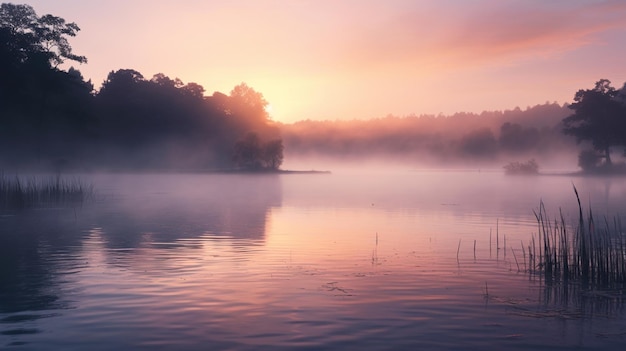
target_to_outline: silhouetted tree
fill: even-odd
[[[147,81],[141,73],[130,69],[110,72],[97,97],[98,110],[102,127],[101,148],[110,154],[108,162],[124,168],[133,167],[147,168],[208,167],[212,163],[217,166],[217,154],[225,154],[228,163],[234,140],[223,142],[220,138],[225,125],[226,115],[203,96],[204,88],[196,83],[185,85],[179,78],[171,79],[160,72]]]
[[[97,108],[100,119],[102,142],[109,147],[115,145],[122,148],[133,147],[151,136],[148,115],[150,111],[145,108],[153,102],[144,94],[147,83],[140,72],[130,69],[121,69],[109,73],[96,97]]]
[[[85,57],[74,54],[66,37],[74,37],[80,29],[75,23],[67,23],[64,19],[51,15],[37,16],[33,8],[28,5],[17,5],[3,2],[0,6],[0,30],[3,40],[3,54],[8,52],[16,60],[21,63],[31,60],[44,58],[52,67],[56,67],[67,59],[83,63],[87,61]]]
[[[31,6],[6,4],[0,4],[0,124],[0,145],[2,151],[11,150],[0,155],[4,161],[11,163],[26,160],[51,161],[55,159],[69,157],[78,152],[77,144],[85,139],[87,131],[92,129],[91,108],[93,87],[90,82],[85,82],[79,71],[73,68],[66,72],[58,69],[58,65],[68,60],[81,63],[86,62],[86,58],[73,53],[67,38],[75,36],[79,29],[75,23],[67,23],[64,19],[50,15],[38,17]]]
[[[254,157],[242,162],[246,167],[278,168],[282,162],[283,150],[280,140],[263,144],[259,141],[279,139],[279,130],[270,120],[266,111],[267,102],[260,93],[243,83],[235,87],[229,95],[217,93],[205,98],[205,88],[196,83],[183,84],[182,80],[159,73],[148,79],[134,69],[122,69],[110,72],[99,91],[95,94],[91,82],[85,82],[80,72],[72,67],[67,72],[58,68],[60,64],[69,61],[86,62],[86,58],[73,53],[68,40],[79,31],[79,26],[52,15],[38,17],[32,7],[25,5],[1,4],[0,9],[0,167],[30,163],[45,166],[40,160],[52,165],[72,165],[74,159],[88,159],[91,166],[122,168],[221,168],[232,165],[233,149],[239,140],[250,133],[255,133],[259,140]]]
[[[186,84],[186,85],[182,87],[182,91],[186,94],[193,97],[202,99],[204,96],[205,91],[204,87],[196,83],[191,82]]]
[[[594,89],[584,90],[579,90],[574,97],[574,103],[569,106],[575,113],[563,120],[565,134],[576,136],[578,142],[587,140],[591,142],[595,150],[601,153],[607,166],[611,166],[611,147],[621,145],[626,146],[626,106],[618,97],[618,91],[610,85],[610,80],[602,79],[595,84]]]
[[[160,86],[164,87],[179,88],[185,85],[184,84],[179,78],[172,79],[162,73],[156,73],[151,80],[151,82],[153,82]]]
[[[115,89],[127,89],[131,86],[138,83],[144,81],[144,76],[139,72],[135,70],[131,69],[121,69],[117,71],[111,71],[108,75],[105,81],[104,81],[100,90],[100,95],[110,93],[106,90]]]
[[[279,169],[283,161],[284,157],[283,150],[284,152],[284,148],[282,140],[278,139],[267,142],[264,146],[263,153],[264,164],[267,168],[275,170]]]
[[[256,170],[260,169],[264,166],[262,162],[263,152],[260,140],[256,133],[250,133],[242,140],[238,141],[235,145],[233,159],[237,167],[245,169]]]
[[[278,170],[283,161],[283,149],[282,140],[278,139],[262,143],[259,137],[256,133],[248,133],[246,137],[235,144],[233,157],[236,167],[249,170]]]
[[[277,137],[277,131],[267,119],[264,107],[266,103],[261,94],[244,84],[238,85],[229,96],[217,92],[209,97],[204,97],[204,87],[195,83],[184,84],[178,77],[173,79],[160,72],[147,81],[142,74],[133,70],[125,69],[111,72],[96,97],[102,128],[101,148],[110,152],[109,163],[116,163],[125,159],[133,160],[132,164],[118,164],[119,167],[164,168],[181,167],[226,167],[232,165],[234,148],[238,167],[256,169],[267,168],[263,147],[259,140],[269,140]],[[252,139],[247,137],[253,132],[260,142],[251,148]],[[276,155],[271,163],[280,164]]]

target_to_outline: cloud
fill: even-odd
[[[571,8],[563,8],[532,6],[514,6],[484,12],[468,19],[468,21],[460,26],[448,45],[478,54],[482,56],[493,55],[514,55],[527,53],[533,55],[539,52],[545,52],[552,53],[571,50],[592,43],[594,39],[592,35],[620,26],[625,26],[622,20],[626,11],[626,6],[608,6],[604,3],[596,3],[588,5]],[[621,12],[622,16],[616,16],[616,11]]]
[[[457,66],[515,62],[521,60],[553,56],[596,43],[600,34],[612,30],[626,30],[626,1],[558,1],[554,2],[534,1],[482,1],[468,3],[448,2],[448,6],[430,7],[417,6],[406,13],[398,13],[393,17],[377,23],[365,32],[357,44],[355,59],[369,60],[371,64],[408,63],[436,66]]]

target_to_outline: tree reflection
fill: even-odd
[[[93,227],[101,228],[106,241],[106,246],[112,248],[128,248],[139,247],[147,240],[163,243],[172,243],[183,238],[196,238],[203,235],[217,235],[246,240],[250,243],[262,243],[265,238],[267,217],[271,207],[280,207],[282,200],[280,176],[275,174],[259,175],[217,175],[206,177],[199,175],[180,175],[126,176],[109,179],[117,184],[117,188],[112,195],[122,194],[123,198],[119,199],[111,198],[105,200],[94,213]]]
[[[17,338],[22,334],[30,334],[39,332],[37,328],[24,327],[39,319],[56,315],[50,311],[71,308],[71,303],[63,295],[67,280],[62,277],[64,273],[78,268],[74,259],[80,246],[80,239],[74,218],[74,210],[49,210],[27,211],[11,215],[0,215],[0,334],[7,335]],[[62,261],[58,257],[66,257]]]
[[[102,190],[98,202],[86,204],[82,209],[41,209],[0,216],[0,333],[19,339],[19,335],[40,332],[31,324],[41,318],[54,315],[60,310],[72,307],[67,292],[80,286],[80,281],[73,281],[70,272],[80,272],[89,268],[97,257],[103,257],[105,264],[116,264],[123,257],[126,264],[139,264],[138,260],[147,260],[158,267],[167,259],[153,251],[181,248],[200,249],[208,236],[220,240],[240,251],[242,247],[263,245],[265,241],[267,221],[271,208],[281,206],[282,200],[280,174],[261,175],[116,175],[95,186]]]

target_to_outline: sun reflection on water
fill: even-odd
[[[32,275],[65,305],[51,304],[40,307],[49,318],[24,319],[28,309],[1,311],[0,336],[3,345],[24,342],[36,349],[67,347],[98,349],[124,348],[193,349],[209,344],[218,349],[297,348],[339,348],[350,344],[380,349],[402,347],[450,348],[462,344],[472,349],[579,346],[584,345],[607,349],[619,341],[624,330],[612,320],[623,320],[623,296],[600,291],[579,293],[575,287],[546,286],[540,278],[526,273],[529,261],[522,249],[536,230],[531,207],[525,215],[517,210],[488,212],[506,201],[508,187],[497,188],[486,200],[462,199],[443,203],[436,193],[433,201],[422,198],[424,190],[415,184],[401,190],[396,179],[383,200],[381,179],[372,180],[370,188],[364,179],[354,188],[319,189],[333,185],[333,178],[243,178],[235,185],[219,177],[190,176],[180,192],[166,185],[178,178],[156,179],[162,192],[132,186],[133,177],[126,177],[122,187],[141,189],[123,198],[116,197],[66,217],[49,218],[47,235],[24,236],[24,246],[38,248],[31,252],[48,267]],[[219,189],[255,194],[250,201],[228,199]],[[38,233],[42,227],[18,225],[28,233]],[[503,181],[493,174],[487,181],[492,185]],[[307,182],[307,191],[298,186],[297,182]],[[395,202],[390,194],[403,195]],[[17,218],[2,220],[6,226]],[[554,187],[554,179],[542,186]]]

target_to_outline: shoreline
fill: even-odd
[[[260,174],[258,175],[265,174],[332,174],[332,172],[327,170],[265,170],[239,170],[236,169],[232,170],[222,170],[200,171],[196,172],[198,173],[221,174],[249,174],[253,175]],[[180,172],[184,173],[185,171]]]
[[[626,177],[626,172],[591,172],[576,171],[572,172],[566,172],[562,173],[554,172],[549,172],[543,173],[541,172],[535,175],[544,176],[560,176],[583,177]]]
[[[38,170],[4,170],[0,168],[0,175],[13,175],[15,176],[20,174],[61,176],[75,174],[96,174],[100,173],[121,174],[205,174],[248,174],[252,175],[275,174],[333,174],[328,170],[254,170],[232,169],[147,169],[141,170],[119,169],[95,170],[65,170],[61,172],[56,171]]]

